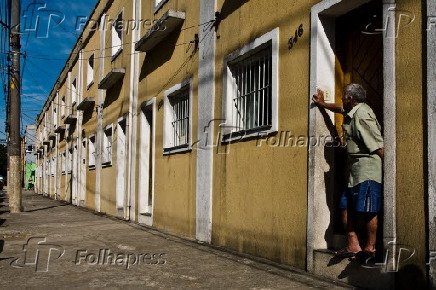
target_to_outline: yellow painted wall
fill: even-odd
[[[214,159],[212,243],[301,268],[305,268],[306,252],[307,184],[307,147],[274,148],[263,144],[259,149],[255,140],[230,144],[230,152],[226,155],[215,155]],[[216,65],[216,118],[221,117],[223,58],[227,55],[279,26],[279,131],[290,131],[294,135],[308,135],[309,75],[310,8],[315,1],[263,1],[259,0],[230,2],[220,0],[217,9],[222,12],[224,18],[218,30]],[[300,24],[303,24],[304,33],[292,50],[288,50],[288,39],[294,35]]]
[[[122,51],[116,58],[111,57],[112,53],[112,37],[111,25],[107,27],[105,38],[105,45],[109,48],[105,50],[104,67],[104,77],[114,68],[125,68],[125,77],[107,91],[103,108],[103,131],[108,125],[112,125],[113,130],[112,141],[112,166],[102,168],[101,175],[100,193],[101,211],[112,215],[116,215],[116,181],[117,169],[116,130],[118,119],[128,113],[129,107],[130,68],[131,52],[131,31],[128,29],[124,29]],[[123,8],[123,20],[132,19],[133,11],[132,1],[114,1],[107,11],[108,19],[115,19]]]
[[[96,135],[97,129],[97,118],[96,107],[98,104],[98,94],[99,68],[100,64],[103,60],[100,56],[99,46],[100,48],[100,31],[90,32],[88,28],[89,36],[86,39],[83,49],[84,66],[83,67],[83,81],[84,85],[82,94],[84,99],[88,97],[94,98],[95,102],[94,107],[82,112],[82,130],[84,131],[86,140],[86,164],[81,166],[85,166],[86,175],[85,198],[85,207],[92,209],[95,209],[96,169],[89,169],[89,136]],[[94,82],[89,88],[87,82],[88,66],[88,59],[94,53]]]
[[[418,286],[420,275],[424,275],[426,259],[426,224],[425,214],[426,210],[425,191],[425,160],[424,123],[426,102],[424,98],[423,83],[423,61],[425,64],[425,47],[423,47],[422,22],[422,1],[413,1],[397,0],[397,10],[412,12],[416,17],[409,27],[404,27],[408,20],[403,17],[396,42],[396,85],[397,119],[396,123],[397,145],[397,191],[397,235],[399,243],[408,245],[416,249],[416,254],[408,261],[402,265],[409,273],[399,273],[398,278],[402,285],[409,285],[413,288]],[[414,272],[404,266],[408,263],[408,267],[418,267],[420,274],[409,275]]]
[[[191,144],[196,141],[197,133],[197,121],[198,53],[191,57],[195,46],[189,44],[199,32],[199,1],[191,0],[183,1],[169,1],[154,15],[154,1],[143,1],[142,19],[158,19],[169,9],[185,12],[186,17],[181,30],[177,30],[168,36],[149,53],[140,53],[140,59],[139,92],[138,105],[156,96],[157,109],[156,116],[156,137],[155,194],[153,218],[153,225],[166,230],[189,237],[195,237],[195,211],[196,171],[196,151],[163,156],[163,119],[164,109],[163,105],[164,92],[185,79],[192,78],[193,93],[192,100],[192,137]],[[140,141],[138,137],[137,147],[138,149],[136,158],[139,162]],[[137,180],[139,177],[139,164],[137,169]],[[137,184],[137,198],[140,189]],[[145,35],[145,31],[141,31],[141,37]],[[139,122],[137,136],[139,136]]]

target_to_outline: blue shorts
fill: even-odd
[[[382,186],[380,183],[370,180],[369,181],[365,181],[351,188],[347,188],[343,193],[340,199],[340,209],[347,209],[352,210],[358,212],[366,212],[375,213],[379,212],[381,208]]]

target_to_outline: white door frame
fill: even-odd
[[[156,115],[156,97],[142,104],[141,106],[140,121],[139,164],[139,175],[138,198],[138,222],[143,223],[152,227],[153,221],[154,199],[155,192],[154,188],[155,182],[155,139],[156,131],[155,133]],[[150,127],[144,112],[146,108],[151,108],[152,114],[152,123]],[[150,207],[149,192],[150,185],[149,182],[149,176],[152,173],[151,185],[152,195],[151,205]],[[150,158],[150,154],[152,154],[151,159],[152,165],[149,164]],[[152,143],[149,143],[151,133]],[[149,171],[151,166],[151,172]]]
[[[116,141],[117,139],[116,148],[116,170],[117,174],[116,179],[116,212],[117,216],[121,218],[125,218],[126,212],[128,209],[126,206],[125,201],[127,178],[126,171],[127,173],[127,135],[128,123],[127,115],[125,115],[117,120],[117,124]],[[124,132],[121,126],[122,121],[125,123],[124,128]]]
[[[385,154],[384,159],[384,210],[383,243],[386,247],[388,243],[396,240],[396,128],[396,114],[395,107],[396,103],[395,80],[395,1],[383,0],[383,23],[388,23],[389,30],[384,32],[383,43],[383,61],[384,93],[383,97]],[[328,36],[334,35],[335,18],[344,14],[370,1],[371,0],[356,0],[352,1],[338,0],[325,0],[312,7],[311,14],[311,41],[310,64],[310,94],[315,93],[317,88],[327,88],[330,92],[331,100],[336,100],[334,95],[335,89],[335,63],[334,52],[330,45]],[[307,247],[307,271],[314,272],[314,260],[313,250],[325,248],[324,233],[329,222],[329,215],[325,216],[326,205],[321,205],[325,200],[325,193],[324,172],[329,169],[324,157],[324,148],[318,146],[314,147],[309,146],[308,187]],[[328,133],[320,112],[313,103],[309,110],[309,136],[316,136],[323,133]]]

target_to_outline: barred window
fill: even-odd
[[[179,84],[165,92],[165,123],[164,128],[165,132],[164,139],[164,152],[169,153],[174,152],[174,150],[189,148],[190,137],[191,133],[191,95],[190,84]]]
[[[185,91],[176,96],[170,98],[170,103],[172,107],[173,115],[173,121],[171,122],[172,132],[172,142],[175,147],[187,144],[188,142],[188,134],[189,126],[188,128],[189,116],[189,96],[186,90]]]
[[[245,137],[251,137],[257,135],[260,131],[264,133],[273,133],[278,131],[278,84],[279,42],[279,28],[275,29],[267,33],[229,54],[224,58],[223,91],[223,118],[224,122],[220,125],[223,137],[223,141],[235,141]]]
[[[248,130],[266,126],[271,126],[272,118],[271,106],[272,96],[272,70],[271,47],[268,48],[230,66],[235,90],[232,101],[232,109],[233,125],[238,130]]]

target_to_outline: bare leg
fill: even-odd
[[[365,214],[365,220],[367,232],[367,242],[364,251],[370,253],[371,253],[374,257],[376,248],[375,249],[376,241],[376,236],[378,223],[378,219],[377,214],[373,214],[369,213],[370,214]]]
[[[347,209],[343,210],[342,211],[342,219],[345,229],[347,233],[347,238],[348,244],[346,250],[350,252],[357,252],[361,251],[361,247],[360,247],[357,235],[354,230],[353,220],[351,214],[349,214]]]

